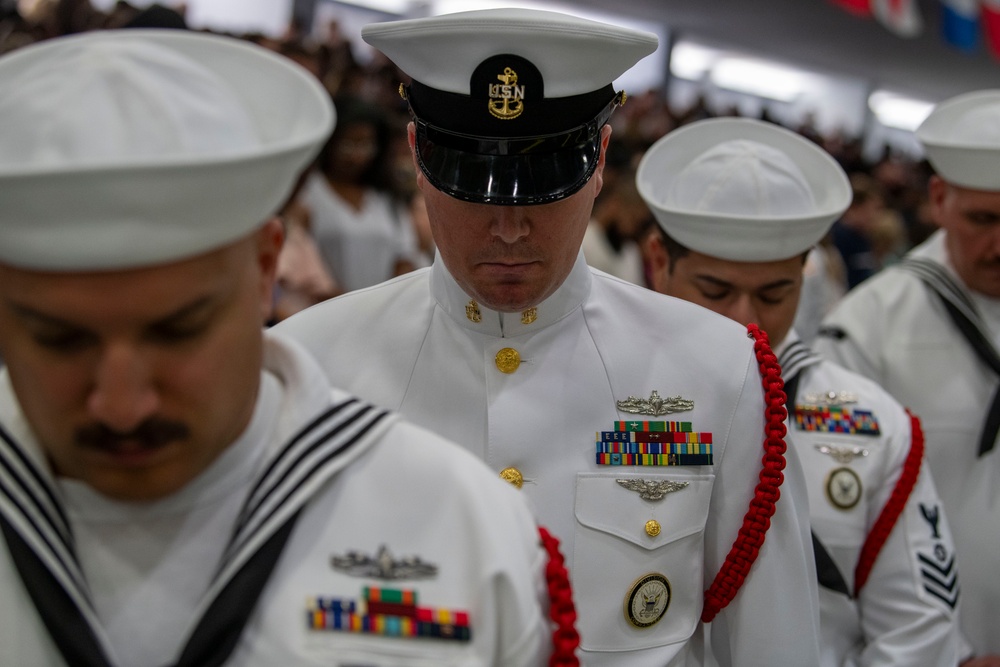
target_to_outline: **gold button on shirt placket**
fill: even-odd
[[[500,350],[495,357],[495,362],[497,369],[503,373],[508,374],[514,373],[519,368],[521,361],[520,355],[517,350],[508,347]]]

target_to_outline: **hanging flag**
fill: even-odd
[[[919,36],[923,30],[923,21],[915,0],[870,0],[872,14],[884,27],[900,37],[911,38]]]
[[[1000,58],[1000,0],[982,0],[980,18],[982,25],[986,43],[990,51],[995,57]]]
[[[973,53],[979,48],[981,27],[979,18],[980,12],[980,0],[941,0],[941,35],[945,42],[964,53]]]
[[[870,17],[872,14],[871,9],[870,0],[829,0],[834,4],[851,13],[865,17]]]

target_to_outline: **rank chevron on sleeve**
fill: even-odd
[[[918,558],[921,564],[921,576],[924,589],[927,593],[937,598],[949,607],[954,610],[960,594],[960,588],[958,584],[958,575],[953,554],[946,562],[941,562],[937,559],[929,557],[921,553],[917,553]]]
[[[691,422],[664,421],[660,422],[638,421],[615,421],[612,431],[596,431],[596,465],[675,466],[712,464],[712,434],[708,432],[697,432],[693,430]]]

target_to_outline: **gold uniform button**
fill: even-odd
[[[496,354],[495,361],[497,367],[502,373],[509,374],[515,372],[519,367],[521,360],[518,351],[512,348],[503,348]]]
[[[519,489],[523,487],[523,475],[517,468],[509,467],[500,472],[500,478],[508,482]]]
[[[648,536],[655,537],[659,535],[661,531],[661,526],[658,521],[654,520],[648,520],[645,525],[645,530]]]

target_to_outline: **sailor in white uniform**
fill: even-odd
[[[553,646],[545,584],[546,549],[523,497],[463,449],[372,404],[332,388],[312,358],[295,343],[263,331],[282,237],[280,220],[270,219],[335,123],[329,96],[311,75],[277,54],[233,38],[175,31],[101,31],[43,42],[0,58],[0,158],[0,349],[7,364],[0,380],[0,662],[18,667],[176,665],[507,666],[545,665]],[[571,597],[557,560],[546,574],[561,615],[571,610]]]
[[[1000,665],[1000,637],[997,620],[1000,598],[996,534],[1000,534],[1000,490],[995,482],[1000,474],[1000,458],[996,450],[1000,419],[1000,213],[1000,90],[987,90],[965,94],[939,104],[916,132],[936,173],[929,181],[930,213],[940,229],[895,266],[884,270],[849,293],[826,320],[815,345],[824,355],[880,383],[902,403],[918,413],[924,425],[928,465],[933,472],[954,533],[962,577],[960,627],[971,646],[968,652],[984,660],[969,665]]]
[[[820,358],[800,341],[792,327],[801,290],[805,256],[850,202],[851,192],[842,168],[814,143],[782,127],[749,119],[712,119],[686,125],[661,139],[642,156],[636,183],[661,225],[648,242],[656,290],[703,305],[744,324],[758,323],[776,344],[788,399],[788,442],[800,455],[808,487],[821,604],[822,662],[823,667],[958,665],[959,640],[954,610],[958,594],[955,552],[944,512],[929,471],[922,466],[923,441],[918,421],[874,382]]]
[[[609,116],[624,99],[611,82],[657,46],[654,35],[551,12],[505,9],[369,25],[361,33],[413,78],[403,90],[413,115],[409,137],[438,249],[433,267],[310,308],[278,326],[317,356],[332,380],[462,444],[529,497],[540,522],[562,541],[574,586],[582,660],[589,665],[703,665],[705,621],[713,619],[713,650],[723,665],[814,665],[818,663],[818,604],[802,472],[793,458],[784,468],[780,381],[765,342],[729,320],[588,268],[579,249],[602,178]]]

